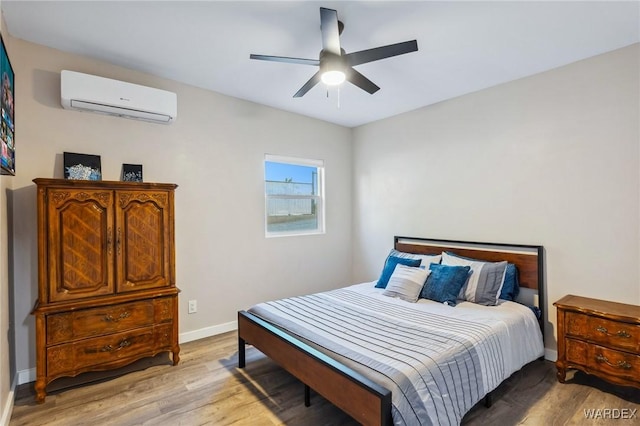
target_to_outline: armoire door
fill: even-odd
[[[172,282],[171,260],[172,240],[172,231],[170,227],[170,219],[173,213],[173,199],[168,191],[116,191],[116,255],[117,259],[116,280],[116,292],[122,292],[170,286]]]
[[[113,191],[74,189],[50,189],[47,194],[48,240],[49,251],[48,264],[48,294],[50,302],[66,301],[114,293],[114,269]]]

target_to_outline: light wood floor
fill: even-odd
[[[237,369],[237,340],[235,331],[182,345],[181,361],[178,366],[171,366],[167,355],[141,361],[127,370],[144,369],[93,383],[53,391],[54,385],[69,386],[72,380],[54,382],[44,404],[36,405],[30,385],[23,385],[18,389],[10,425],[227,425],[353,425],[354,421],[313,392],[311,407],[305,408],[303,401],[303,385],[253,348],[247,349],[247,367],[243,370]],[[463,419],[463,425],[561,425],[640,424],[640,391],[611,385],[584,374],[568,375],[568,383],[560,384],[556,381],[554,364],[546,361],[535,361],[514,374],[494,392],[494,403],[490,409],[478,404]],[[638,409],[635,420],[586,420],[583,409]],[[96,380],[95,374],[83,380]]]

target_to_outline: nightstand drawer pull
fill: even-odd
[[[631,336],[630,334],[623,330],[618,331],[616,334],[612,334],[608,332],[607,328],[600,326],[598,326],[595,330],[609,336],[614,336],[624,338],[630,338]]]
[[[122,340],[118,346],[114,348],[113,346],[109,345],[104,346],[101,350],[101,352],[111,352],[116,351],[122,349],[131,345],[131,342],[125,339],[123,340]]]
[[[123,311],[119,316],[114,318],[111,314],[107,314],[104,318],[104,321],[109,322],[118,322],[129,317],[131,315],[129,311]]]
[[[607,357],[606,357],[601,354],[599,354],[595,357],[597,362],[603,362],[612,367],[617,368],[621,368],[627,370],[631,369],[632,365],[629,363],[623,360],[620,361],[615,364],[610,363]]]

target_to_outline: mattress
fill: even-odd
[[[532,311],[526,306],[513,302],[503,301],[497,306],[485,306],[463,301],[454,307],[424,299],[411,303],[382,295],[383,289],[374,288],[375,283],[364,283],[325,292],[262,303],[250,308],[250,312],[308,342],[323,352],[392,392],[392,414],[395,425],[458,425],[466,412],[510,375],[528,363],[542,356],[544,351],[539,324]]]

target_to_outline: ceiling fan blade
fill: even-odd
[[[353,66],[387,58],[413,52],[418,50],[417,41],[413,40],[411,41],[403,42],[357,52],[350,53],[345,55],[347,62],[350,66]]]
[[[297,58],[276,56],[262,55],[250,54],[250,59],[279,62],[291,63],[307,65],[312,65],[319,66],[320,61],[316,59],[311,59]]]
[[[351,69],[347,72],[346,77],[347,81],[364,90],[370,94],[377,92],[380,88],[374,83],[363,75],[354,69]]]
[[[339,29],[337,11],[332,9],[322,8],[321,6],[320,10],[321,24],[322,42],[323,50],[337,55],[341,54],[339,35]]]
[[[320,82],[321,76],[319,71],[318,71],[299,89],[293,97],[298,98],[303,96],[312,88],[318,83]]]

